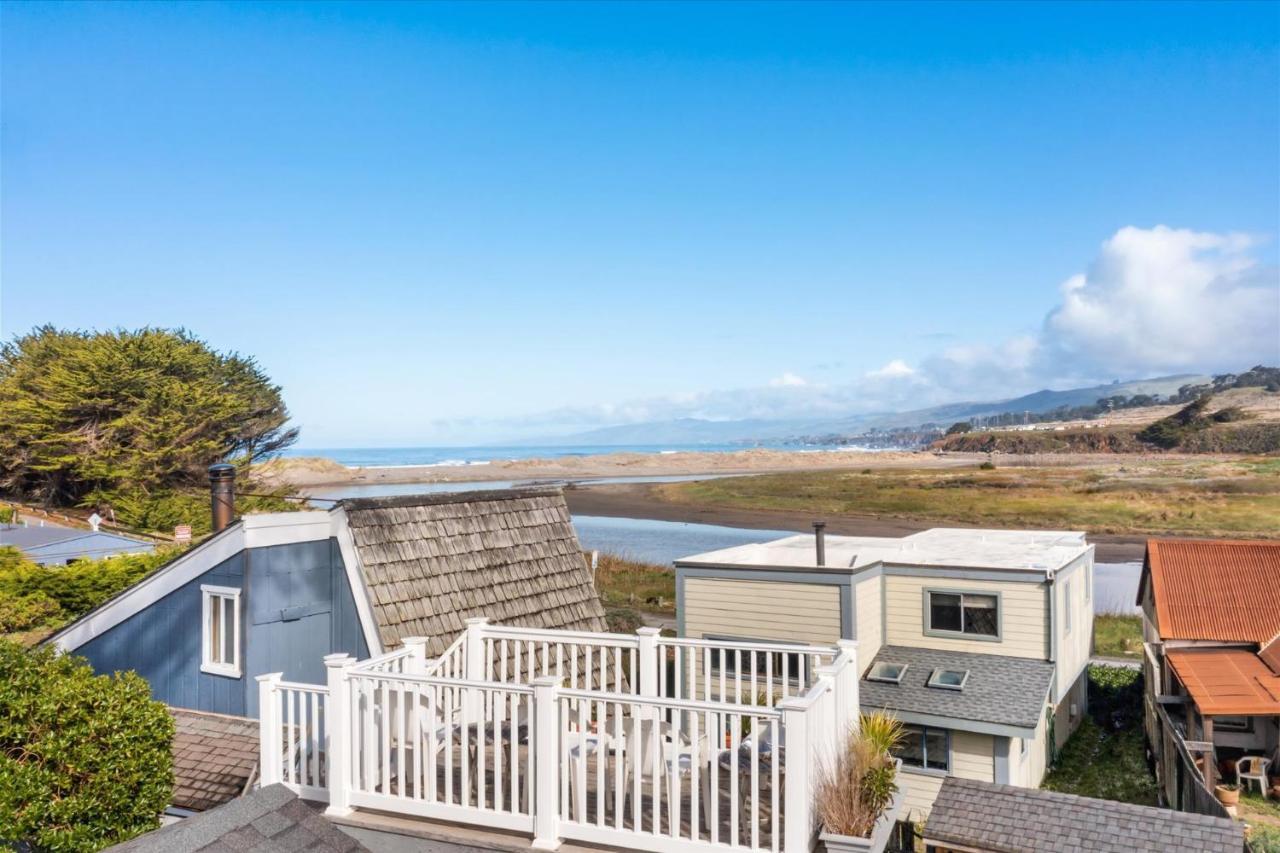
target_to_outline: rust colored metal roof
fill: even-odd
[[[1206,716],[1227,715],[1280,715],[1280,679],[1253,651],[1237,648],[1219,649],[1175,649],[1166,651],[1166,659],[1195,702],[1201,713]]]
[[[1280,541],[1208,540],[1152,540],[1148,541],[1142,581],[1150,582],[1161,639],[1189,639],[1265,643],[1280,633]]]

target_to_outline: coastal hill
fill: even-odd
[[[1018,397],[993,401],[966,401],[907,411],[860,414],[828,419],[777,419],[712,420],[687,418],[610,426],[560,437],[544,438],[529,443],[545,446],[591,445],[643,445],[752,442],[796,439],[803,436],[842,436],[904,428],[916,428],[929,424],[945,427],[957,421],[986,418],[1009,412],[1041,414],[1061,408],[1094,404],[1100,398],[1146,395],[1167,397],[1175,394],[1184,386],[1210,382],[1212,377],[1196,374],[1183,374],[1061,390],[1046,389]]]

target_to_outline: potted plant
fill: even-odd
[[[1222,783],[1215,786],[1215,794],[1220,803],[1225,806],[1233,806],[1237,805],[1240,797],[1240,785],[1237,783]]]
[[[829,853],[880,853],[887,845],[901,799],[896,779],[900,763],[890,754],[903,737],[903,725],[895,718],[881,711],[862,716],[858,729],[851,733],[836,756],[820,769],[815,794],[816,808],[822,830],[820,836]]]

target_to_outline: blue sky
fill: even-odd
[[[782,416],[909,406],[1089,381],[1280,362],[1276,237],[1280,234],[1280,6],[1273,4],[726,5],[4,4],[0,11],[2,62],[0,333],[7,338],[45,322],[67,327],[186,326],[218,347],[254,354],[281,385],[309,446],[480,442],[646,418]]]

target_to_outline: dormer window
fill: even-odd
[[[873,665],[867,676],[867,680],[897,684],[900,683],[908,667],[907,665],[881,661]]]
[[[203,620],[202,633],[202,672],[236,678],[241,677],[240,618],[240,588],[202,585]]]
[[[934,669],[927,683],[929,687],[959,691],[963,689],[969,675],[967,670]]]
[[[926,590],[925,595],[926,634],[962,636],[966,638],[998,640],[1000,635],[999,595],[995,594],[983,594],[944,590]]]

